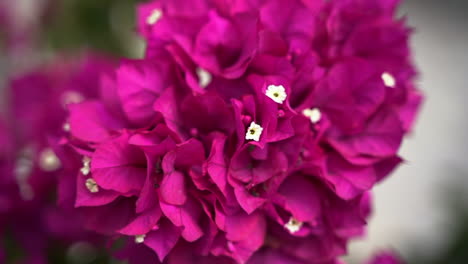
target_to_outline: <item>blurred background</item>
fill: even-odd
[[[410,25],[415,28],[412,43],[416,63],[420,71],[420,86],[426,96],[426,101],[414,130],[403,146],[401,153],[407,162],[382,184],[375,189],[375,205],[374,215],[370,222],[368,237],[364,240],[355,242],[351,248],[351,255],[361,259],[377,249],[392,247],[396,249],[411,263],[420,263],[461,264],[468,263],[468,175],[468,105],[466,101],[468,97],[468,0],[405,0],[400,12],[400,16],[406,16]]]
[[[350,251],[351,262],[358,263],[379,249],[394,248],[411,264],[468,264],[468,182],[468,91],[468,0],[405,0],[399,15],[407,17],[409,24],[416,29],[412,41],[416,62],[421,74],[419,83],[427,98],[414,132],[406,141],[400,153],[407,161],[389,179],[376,188],[374,195],[375,200],[374,211],[366,238],[352,243]],[[138,57],[142,55],[144,45],[133,32],[134,7],[136,0],[0,0],[0,10],[13,10],[8,14],[0,13],[0,79],[0,91],[5,86],[6,76],[20,74],[61,53],[77,53],[87,48],[119,56]],[[10,16],[15,16],[15,23],[11,24]]]

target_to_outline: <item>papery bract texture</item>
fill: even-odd
[[[61,142],[75,153],[62,156],[82,161],[68,168],[71,173],[62,179],[61,193],[69,193],[69,201],[81,214],[88,228],[113,238],[123,238],[127,243],[115,256],[136,263],[339,263],[338,258],[346,253],[348,241],[364,234],[371,206],[370,191],[402,162],[398,152],[404,136],[410,131],[422,98],[414,83],[416,72],[412,65],[408,41],[410,31],[401,20],[394,18],[397,1],[337,0],[328,1],[294,0],[179,1],[161,0],[138,5],[137,30],[147,43],[145,58],[133,60],[122,60],[113,72],[101,75],[100,94],[87,96],[87,100],[70,104],[68,118],[70,129]]]

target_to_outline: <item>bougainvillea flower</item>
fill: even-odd
[[[61,205],[76,214],[86,228],[124,244],[114,255],[131,263],[185,264],[190,263],[244,263],[337,264],[339,258],[347,252],[348,240],[364,235],[371,206],[370,191],[402,162],[398,151],[405,135],[410,131],[422,99],[414,84],[416,72],[412,65],[408,41],[410,31],[401,20],[395,18],[396,0],[336,0],[328,1],[294,0],[183,1],[161,0],[140,4],[137,9],[137,30],[147,43],[145,57],[138,59],[124,59],[111,70],[107,64],[87,64],[74,76],[75,66],[68,64],[52,69],[50,75],[36,74],[17,81],[12,106],[20,137],[40,150],[33,160],[43,161],[45,172],[62,170],[58,191]],[[44,188],[55,185],[42,173],[32,186],[27,177],[17,179],[25,195],[31,186]],[[24,145],[20,156],[30,157],[30,148]],[[4,162],[3,169],[13,164]],[[29,91],[32,82],[36,89]]]
[[[0,143],[2,147],[0,154],[0,218],[2,222],[2,228],[9,229],[5,239],[14,242],[24,258],[17,259],[23,263],[49,263],[48,257],[53,249],[62,252],[77,243],[96,243],[102,241],[99,235],[84,231],[82,219],[73,207],[73,205],[59,208],[56,204],[56,194],[59,176],[69,174],[68,168],[73,168],[75,154],[59,147],[58,138],[65,135],[69,129],[67,121],[67,105],[89,98],[97,97],[101,72],[105,73],[113,65],[108,59],[92,54],[75,58],[61,58],[37,70],[13,80],[10,84],[8,93],[10,97],[7,114],[0,124]],[[7,251],[7,261],[11,261],[11,254]]]

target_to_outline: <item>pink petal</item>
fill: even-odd
[[[287,210],[298,220],[303,222],[308,221],[312,221],[316,220],[319,216],[321,212],[321,201],[320,194],[314,184],[303,177],[288,177],[284,182],[280,188],[279,193],[284,196],[284,205]]]
[[[113,117],[101,103],[94,101],[88,101],[78,104],[73,104],[69,106],[70,112],[70,120],[71,134],[81,140],[93,142],[100,142],[109,138],[113,130],[117,130],[123,128],[123,123]]]
[[[147,233],[155,227],[162,214],[161,210],[158,205],[144,212],[139,215],[134,219],[126,226],[118,231],[119,233],[129,235],[142,235]]]
[[[106,189],[113,190],[121,193],[138,192],[142,189],[146,178],[146,159],[143,152],[137,147],[128,144],[128,135],[125,134],[120,137],[99,145],[92,157],[91,166],[91,172],[98,185]]]
[[[167,255],[172,250],[179,239],[180,235],[180,231],[177,227],[166,221],[161,221],[160,224],[159,229],[151,232],[146,235],[144,243],[146,245],[155,251],[159,258],[161,262],[164,260]]]
[[[90,206],[99,206],[103,205],[108,204],[116,199],[119,195],[118,193],[100,188],[97,193],[91,193],[87,188],[85,183],[87,177],[81,174],[77,175],[77,180],[76,191],[77,195],[75,203],[75,207]]]
[[[164,214],[174,225],[178,226],[183,227],[182,235],[186,240],[191,242],[199,239],[203,234],[201,228],[198,223],[201,211],[201,209],[197,203],[192,199],[188,199],[186,204],[182,206],[175,206],[160,202],[161,208]]]
[[[173,171],[164,175],[163,181],[162,181],[160,189],[160,196],[163,201],[169,204],[176,205],[183,205],[186,201],[187,197],[184,177],[184,174],[178,171]]]

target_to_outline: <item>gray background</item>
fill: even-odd
[[[408,17],[410,25],[416,29],[412,42],[416,62],[421,73],[419,83],[427,98],[421,114],[413,133],[406,141],[401,151],[402,156],[408,161],[374,191],[375,205],[374,215],[370,222],[368,237],[361,241],[354,242],[351,247],[351,255],[355,258],[362,259],[379,249],[391,247],[398,249],[403,256],[407,256],[416,250],[427,256],[440,254],[446,246],[451,234],[452,219],[444,199],[449,195],[453,184],[468,194],[468,33],[468,0],[407,0],[401,8],[400,15]]]

